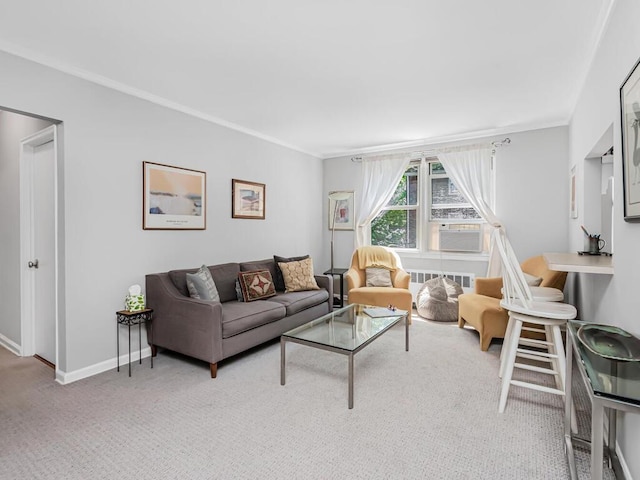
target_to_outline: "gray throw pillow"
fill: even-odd
[[[366,269],[366,287],[391,287],[393,286],[391,281],[390,272],[388,269],[370,267]]]
[[[218,292],[210,272],[206,265],[202,265],[198,271],[192,274],[190,273],[186,274],[186,281],[188,290],[191,297],[192,298],[200,299],[210,301],[219,301],[220,299]]]

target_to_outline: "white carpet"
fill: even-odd
[[[552,395],[513,387],[504,415],[497,412],[500,383],[497,373],[500,345],[493,344],[489,352],[480,352],[477,332],[458,329],[456,325],[413,320],[410,351],[404,352],[404,325],[398,325],[355,356],[355,409],[347,409],[347,357],[294,344],[287,344],[287,385],[279,385],[280,346],[276,341],[219,364],[218,379],[209,379],[209,364],[161,351],[150,370],[148,358],[133,366],[133,376],[129,379],[126,367],[64,386],[54,383],[51,369],[31,358],[18,358],[0,348],[0,479],[131,479],[135,478],[230,479],[569,479],[564,452],[562,399]],[[587,478],[588,456],[580,453],[578,467],[581,478]]]

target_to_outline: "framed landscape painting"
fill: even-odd
[[[240,180],[232,179],[232,218],[253,219],[265,219],[265,193],[266,188],[265,184]]]
[[[623,186],[624,220],[629,221],[640,221],[640,98],[640,73],[639,62],[635,66],[624,82],[620,89],[622,146],[623,174]]]
[[[143,230],[204,230],[206,226],[206,173],[201,171],[143,161]]]

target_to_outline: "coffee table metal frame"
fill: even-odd
[[[354,403],[354,355],[360,351],[391,328],[396,325],[404,318],[405,322],[405,351],[409,351],[409,316],[411,312],[403,314],[396,314],[390,310],[389,316],[384,318],[389,319],[389,323],[385,327],[351,349],[316,341],[311,341],[293,336],[294,332],[302,331],[306,328],[310,328],[318,325],[324,322],[329,325],[335,319],[351,309],[356,310],[354,317],[364,317],[371,318],[362,310],[368,306],[353,304],[332,312],[308,323],[284,333],[281,337],[281,385],[285,385],[286,342],[291,342],[345,355],[348,356],[348,408],[352,410]],[[355,322],[351,327],[355,329]]]

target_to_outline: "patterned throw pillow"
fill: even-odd
[[[191,297],[193,298],[211,301],[219,301],[220,297],[210,272],[206,265],[202,265],[198,271],[192,274],[188,273],[186,275],[186,281],[188,290]]]
[[[314,277],[312,258],[308,258],[304,260],[289,262],[284,262],[278,263],[283,275],[285,286],[285,292],[289,292],[311,290],[318,290],[320,289]]]
[[[279,266],[280,263],[285,263],[304,260],[311,257],[307,255],[295,257],[284,257],[275,255],[273,256],[276,267],[276,271],[274,279],[275,287],[277,291],[285,291],[285,285],[283,276],[281,270]]]
[[[370,267],[366,269],[366,287],[393,287],[391,280],[390,273],[391,273],[388,269],[380,268]]]
[[[253,271],[241,272],[238,274],[244,300],[247,302],[270,297],[276,295],[275,289],[271,275],[268,270],[260,270],[258,271]]]

